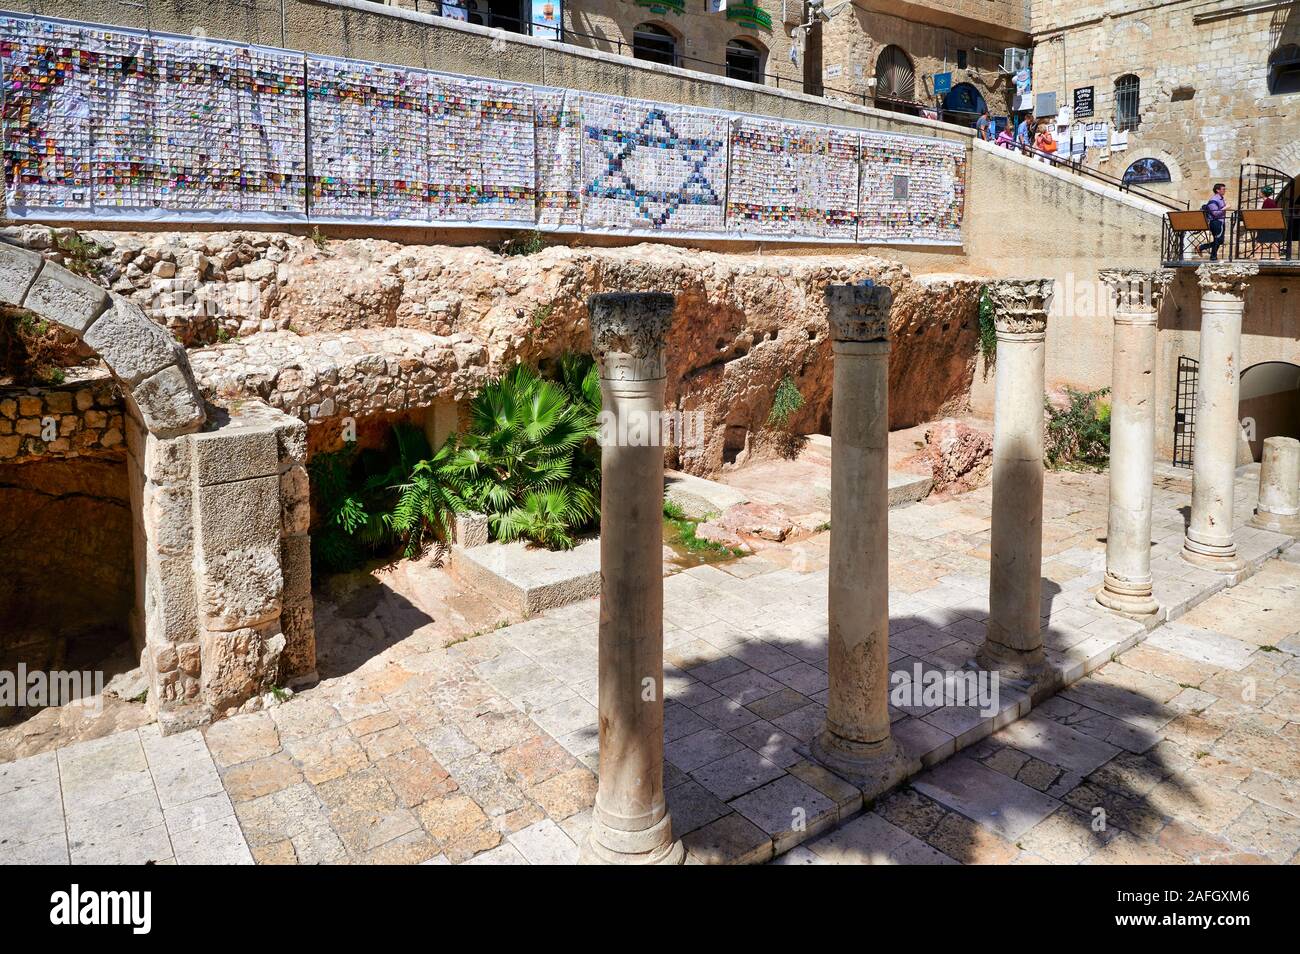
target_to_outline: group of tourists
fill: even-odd
[[[1028,112],[1019,115],[1013,128],[1009,122],[994,133],[996,125],[986,106],[976,123],[976,132],[981,139],[1009,149],[1015,149],[1028,154],[1036,153],[1045,158],[1052,158],[1057,151],[1058,145],[1054,136],[1050,119],[1034,120]]]

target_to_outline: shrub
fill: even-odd
[[[1106,466],[1109,456],[1110,428],[1110,404],[1101,400],[1109,393],[1109,387],[1086,393],[1066,387],[1069,404],[1065,409],[1055,409],[1045,397],[1044,402],[1048,415],[1045,454],[1047,464],[1050,469],[1098,469]]]
[[[786,429],[791,416],[805,404],[804,399],[792,376],[788,374],[781,379],[776,390],[772,406],[766,423],[771,427],[779,429]]]
[[[986,369],[995,362],[997,341],[994,319],[994,308],[992,300],[987,288],[981,288],[978,309],[978,339],[980,351],[985,360]]]
[[[529,256],[540,252],[548,246],[545,237],[538,229],[530,232],[521,232],[511,235],[500,242],[497,248],[498,253],[503,256]]]
[[[488,515],[493,537],[504,542],[524,538],[550,548],[572,548],[577,534],[595,524],[599,510],[600,458],[595,440],[600,403],[599,379],[590,357],[569,356],[561,360],[556,381],[544,379],[537,372],[521,364],[486,386],[471,402],[469,427],[459,438],[455,458],[447,467],[462,481],[465,504]]]
[[[382,450],[357,450],[354,446],[314,456],[308,468],[320,523],[312,536],[313,567],[326,573],[354,569],[371,557],[390,555],[399,544],[407,557],[417,556],[431,537],[443,543],[448,539],[453,512],[463,507],[459,495],[460,479],[447,469],[452,453],[447,445],[434,456],[422,430],[410,424],[395,425],[389,446]]]

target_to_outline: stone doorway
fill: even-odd
[[[1269,361],[1250,366],[1241,375],[1239,412],[1253,460],[1260,461],[1264,439],[1273,436],[1300,438],[1300,366],[1282,361]]]

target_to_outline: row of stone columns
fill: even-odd
[[[906,769],[891,736],[888,703],[888,468],[889,288],[866,284],[830,286],[826,292],[833,348],[831,539],[827,610],[829,689],[826,723],[812,745],[814,757],[856,783],[882,791],[900,778]],[[683,849],[674,841],[663,791],[662,598],[660,521],[664,461],[658,433],[636,446],[604,446],[602,458],[601,598],[599,640],[600,772],[592,828],[582,856],[589,862],[678,863]],[[1041,618],[1045,333],[1055,283],[1048,278],[989,282],[998,343],[995,394],[989,618],[979,666],[1034,685],[1046,668]],[[1154,434],[1156,313],[1172,274],[1163,270],[1104,270],[1099,277],[1116,295],[1111,433],[1111,483],[1105,578],[1097,600],[1109,609],[1139,619],[1155,614],[1150,565]],[[1192,514],[1183,555],[1192,562],[1230,571],[1237,566],[1232,537],[1241,315],[1247,266],[1228,264],[1202,267],[1203,313]],[[636,433],[662,406],[665,386],[664,341],[675,302],[669,294],[594,295],[590,304],[593,346],[600,370],[604,410],[616,419],[610,433]],[[1278,500],[1261,498],[1261,520],[1296,519],[1297,505],[1279,483]],[[1300,446],[1278,445],[1273,455],[1288,465]]]

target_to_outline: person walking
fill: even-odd
[[[1219,251],[1225,242],[1226,202],[1226,183],[1215,183],[1211,198],[1200,208],[1206,216],[1212,239],[1210,243],[1203,243],[1198,246],[1198,252],[1203,253],[1208,250],[1210,261],[1217,261]]]
[[[983,110],[976,124],[977,135],[982,140],[989,142],[993,141],[991,116],[987,105]]]
[[[1018,124],[1016,128],[1015,140],[1017,145],[1024,151],[1032,145],[1029,124],[1029,113],[1022,113]]]

